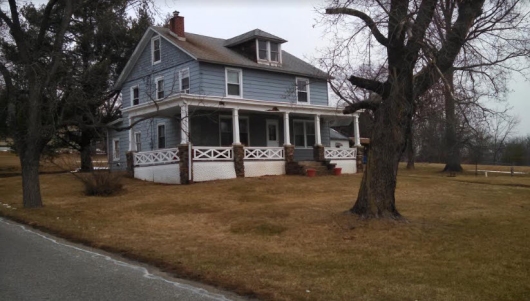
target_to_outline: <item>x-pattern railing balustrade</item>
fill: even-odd
[[[245,154],[244,159],[255,160],[280,160],[284,159],[284,147],[245,147]]]
[[[152,151],[138,152],[134,154],[134,166],[155,165],[173,163],[180,161],[179,160],[177,147],[172,149],[164,149]]]
[[[324,155],[325,159],[355,159],[356,157],[356,153],[357,149],[353,148],[346,149],[332,148],[325,148],[325,152]]]
[[[233,147],[193,147],[193,160],[198,161],[221,161],[225,160],[227,161],[233,159]]]

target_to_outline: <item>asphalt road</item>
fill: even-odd
[[[169,300],[210,301],[244,300],[242,298],[195,283],[170,277],[152,268],[116,257],[101,251],[70,243],[65,241],[4,219],[0,218],[0,300],[12,301],[25,300]]]

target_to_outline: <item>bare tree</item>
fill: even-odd
[[[375,119],[367,168],[364,174],[356,203],[349,211],[364,217],[376,217],[399,218],[400,215],[395,206],[395,193],[398,164],[406,145],[406,138],[411,128],[412,119],[419,97],[434,85],[453,65],[464,44],[466,37],[476,20],[483,11],[484,0],[468,1],[456,1],[458,15],[451,23],[451,29],[437,45],[430,45],[426,36],[427,31],[432,25],[438,0],[411,1],[332,1],[330,6],[326,9],[326,14],[333,16],[332,21],[336,24],[347,17],[351,28],[349,38],[358,43],[363,43],[359,39],[366,33],[377,42],[378,54],[382,58],[381,64],[389,72],[384,81],[349,74],[347,79],[351,85],[380,95],[381,101],[371,98],[356,102],[350,101],[343,113],[350,113],[362,109],[374,110]],[[357,9],[363,7],[364,11]]]

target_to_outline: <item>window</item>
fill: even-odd
[[[162,77],[158,77],[160,78],[156,78],[155,83],[156,81],[156,96],[157,100],[162,99],[163,99],[165,95],[164,94],[164,78]]]
[[[112,153],[113,155],[113,159],[114,161],[118,161],[120,158],[119,140],[120,139],[113,139],[113,149]]]
[[[279,45],[276,43],[270,42],[270,61],[277,62],[279,61]]]
[[[187,68],[180,71],[180,92],[183,93],[189,94],[190,86],[189,68]]]
[[[229,96],[242,97],[242,71],[239,69],[233,69],[227,68],[226,71],[226,96]]]
[[[297,101],[300,103],[310,103],[309,94],[309,79],[298,78],[296,79],[296,83]]]
[[[269,41],[261,40],[257,40],[257,52],[258,62],[267,64],[272,63],[274,64],[281,63],[281,47],[279,43]]]
[[[308,148],[314,146],[316,142],[315,131],[315,126],[313,121],[295,120],[293,124],[294,143],[296,147],[301,147]]]
[[[259,58],[261,60],[268,60],[268,45],[267,47],[268,41],[258,40]]]
[[[138,151],[138,152],[142,150],[141,143],[141,132],[136,132],[135,135],[135,141],[136,147],[136,151]]]
[[[131,96],[132,102],[131,100],[132,105],[138,105],[139,103],[139,87],[137,86],[135,86],[131,88]]]
[[[220,116],[220,146],[229,146],[233,144],[233,132],[232,117],[228,116]],[[249,146],[249,122],[247,117],[239,117],[239,128],[240,142],[244,145]]]
[[[161,42],[160,37],[156,36],[158,37],[153,38],[152,41],[152,63],[155,64],[159,63],[161,60]]]
[[[163,124],[159,124],[158,127],[158,149],[162,149],[166,147],[166,140],[165,125]]]

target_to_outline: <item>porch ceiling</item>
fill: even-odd
[[[224,97],[210,97],[202,95],[178,94],[157,103],[149,103],[127,108],[122,111],[128,113],[130,118],[149,116],[159,116],[162,114],[174,115],[180,113],[180,107],[186,104],[191,107],[197,107],[221,110],[238,109],[242,111],[267,113],[270,114],[278,114],[289,113],[295,115],[320,115],[329,120],[352,120],[352,115],[358,114],[346,115],[342,114],[342,109],[329,106],[305,105],[296,104],[285,102],[275,102],[245,99],[240,99]]]

